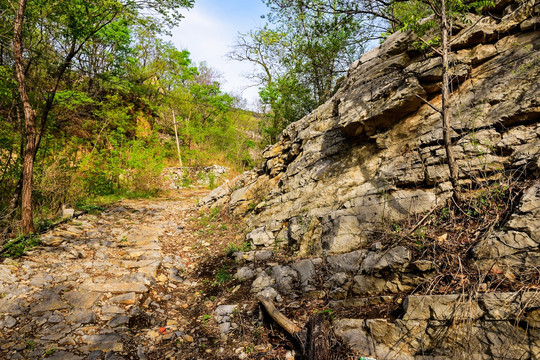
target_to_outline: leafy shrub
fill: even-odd
[[[221,285],[222,285],[232,280],[232,275],[229,273],[228,268],[229,267],[224,266],[219,269],[216,275],[216,279],[215,283]]]
[[[32,248],[41,244],[41,239],[36,235],[32,234],[28,236],[21,236],[7,243],[4,247],[6,251],[1,255],[4,257],[18,258],[24,254],[28,250]]]
[[[251,250],[251,243],[246,241],[246,242],[239,244],[239,245],[232,243],[229,244],[226,252],[228,257],[232,257],[234,253],[239,252],[246,252]]]

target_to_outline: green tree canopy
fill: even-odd
[[[270,110],[262,127],[264,133],[270,142],[274,141],[286,125],[299,119],[324,102],[334,93],[338,81],[346,72],[351,63],[363,53],[367,42],[370,38],[370,32],[365,26],[367,19],[365,14],[348,13],[336,3],[336,8],[320,9],[314,4],[300,0],[296,1],[266,0],[265,2],[269,8],[268,23],[262,28],[239,36],[234,51],[229,55],[234,60],[251,62],[257,65],[259,70],[253,76],[259,83],[262,103],[268,106]]]

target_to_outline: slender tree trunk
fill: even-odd
[[[16,213],[16,210],[19,206],[20,199],[21,195],[22,183],[22,171],[19,175],[18,179],[9,207],[9,213],[13,219]],[[18,103],[15,108],[17,117],[18,131],[20,136],[19,151],[19,159],[24,159],[24,150],[25,146],[24,141],[24,121],[21,117],[20,109]]]
[[[32,199],[34,158],[36,143],[35,139],[36,137],[36,114],[30,103],[26,88],[23,58],[22,27],[27,0],[19,0],[14,26],[13,47],[16,80],[18,84],[18,89],[21,100],[23,106],[25,122],[25,133],[26,143],[23,158],[22,190],[21,201],[21,207],[22,229],[24,234],[28,234],[34,232]]]
[[[450,87],[449,56],[450,47],[449,40],[449,36],[451,29],[449,25],[446,6],[446,0],[441,0],[441,16],[440,21],[442,41],[442,62],[443,70],[442,93],[442,110],[443,138],[450,175],[450,179],[454,192],[454,198],[458,197],[459,190],[458,177],[459,179],[458,170],[452,144],[450,129],[449,91]]]
[[[174,110],[173,108],[172,113],[173,121],[175,134],[175,138],[176,142],[177,150],[179,161],[179,166],[182,167],[183,167],[181,156],[181,154],[179,142],[177,127],[176,119]]]
[[[189,136],[190,131],[189,130],[190,122],[192,114],[192,109],[190,108],[187,119],[186,120],[186,125],[188,140],[188,151],[192,150],[191,149],[191,142],[192,140],[190,134]],[[192,165],[191,158],[188,158],[188,166],[190,166]]]

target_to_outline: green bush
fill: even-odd
[[[164,166],[164,158],[159,142],[155,139],[145,140],[135,139],[118,145],[111,149],[104,149],[87,154],[81,163],[80,169],[83,186],[88,195],[110,195],[118,193],[142,193],[155,192],[161,185],[160,176]]]
[[[24,254],[28,250],[32,248],[41,244],[41,239],[36,235],[32,234],[28,236],[22,236],[18,237],[4,245],[4,250],[7,250],[1,255],[4,257],[18,258]]]

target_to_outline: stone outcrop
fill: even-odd
[[[411,48],[411,36],[399,33],[393,35],[380,47],[366,54],[352,66],[344,85],[329,101],[304,118],[285,129],[279,142],[264,151],[264,167],[217,189],[202,201],[203,206],[227,206],[237,213],[254,210],[248,219],[258,235],[265,234],[265,242],[286,240],[306,253],[331,254],[344,253],[366,246],[370,234],[384,222],[399,220],[412,214],[428,211],[448,195],[449,183],[439,115],[418,99],[417,94],[439,106],[440,62],[437,58],[426,58]],[[467,67],[467,77],[456,84],[451,100],[452,130],[462,183],[496,178],[504,171],[526,172],[532,176],[540,173],[539,147],[540,85],[538,81],[540,32],[534,31],[500,34],[495,35],[491,42],[456,51],[456,67]],[[468,45],[476,43],[476,37],[470,34]],[[455,36],[460,40],[466,28]]]
[[[540,242],[540,191],[540,180],[529,189],[525,193],[517,210],[511,216],[506,225],[504,230],[496,231],[483,239],[474,249],[474,253],[478,260],[477,261],[478,268],[486,272],[491,270],[500,271],[510,271],[523,281],[529,280],[533,277],[538,275],[537,270],[540,263],[540,253],[538,249]]]
[[[538,358],[540,354],[538,347],[538,309],[540,298],[533,292],[523,293],[490,293],[480,294],[476,300],[459,295],[441,295],[411,296],[406,299],[403,318],[392,322],[385,319],[339,319],[335,324],[337,332],[352,345],[363,350],[366,355],[370,355],[378,359],[455,359],[462,358],[485,359],[509,359]],[[521,326],[515,325],[521,321]]]
[[[288,126],[277,143],[264,150],[264,165],[215,190],[200,202],[202,207],[222,206],[239,215],[246,214],[251,231],[246,238],[257,248],[276,248],[287,246],[300,256],[321,258],[324,263],[302,271],[324,277],[322,291],[334,300],[370,304],[392,301],[392,294],[412,291],[436,271],[433,263],[413,258],[405,247],[374,244],[374,235],[396,222],[414,215],[425,214],[447,199],[451,188],[443,144],[440,115],[419,98],[426,99],[439,108],[442,69],[440,59],[414,49],[415,37],[409,33],[396,33],[352,65],[344,82],[334,96],[306,117]],[[511,176],[533,179],[540,177],[540,34],[538,27],[540,8],[538,1],[529,0],[524,2],[497,1],[491,16],[467,15],[466,21],[454,23],[452,63],[453,87],[450,101],[452,138],[460,172],[459,182],[464,186],[492,182]],[[540,356],[539,334],[536,325],[538,299],[535,294],[487,293],[478,298],[425,297],[419,310],[413,310],[412,305],[421,302],[415,297],[406,298],[405,313],[395,322],[378,319],[339,320],[338,330],[355,346],[381,358],[428,359],[458,357],[466,353],[464,349],[449,350],[451,343],[459,345],[468,340],[468,351],[478,358],[536,358]],[[540,182],[536,181],[525,193],[506,225],[485,235],[470,254],[481,272],[494,270],[507,273],[514,279],[537,281],[539,268]],[[282,294],[294,288],[316,296],[317,292],[296,266],[256,277],[254,292],[272,289]],[[493,315],[499,303],[491,297],[513,299],[511,315]],[[464,316],[448,307],[467,302],[472,313]],[[522,306],[524,296],[533,297],[534,307]],[[404,346],[397,348],[391,343],[399,339]]]
[[[204,186],[213,188],[224,182],[224,178],[229,171],[226,167],[216,165],[204,167],[169,167],[163,169],[162,176],[165,181],[165,189],[178,189],[184,187],[191,187],[195,185],[200,186]]]

